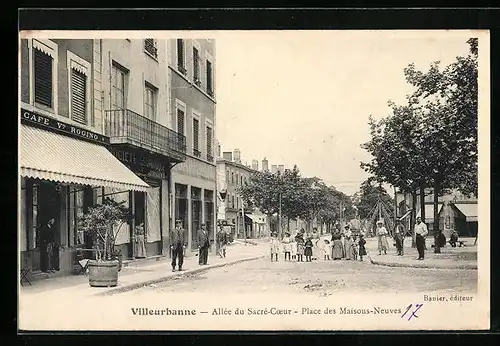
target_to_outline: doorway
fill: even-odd
[[[146,235],[146,225],[145,221],[146,205],[146,199],[145,201],[146,193],[138,191],[134,191],[134,226],[138,226],[142,223],[144,225],[145,237]],[[130,236],[131,237],[130,241],[129,252],[130,257],[132,258],[136,255],[134,238],[135,234],[135,229],[131,229]]]

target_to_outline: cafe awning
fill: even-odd
[[[149,186],[116,158],[106,147],[25,125],[21,125],[20,133],[19,154],[20,176],[48,180],[57,182],[123,189],[124,190],[146,191]]]
[[[477,203],[454,203],[454,204],[461,213],[465,215],[467,223],[468,222],[473,222],[478,221],[478,212]]]

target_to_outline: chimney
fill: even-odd
[[[269,169],[268,165],[268,161],[265,157],[262,161],[262,171],[268,171]]]

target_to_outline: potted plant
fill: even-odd
[[[95,287],[112,287],[117,286],[118,280],[118,273],[121,268],[120,253],[116,251],[115,246],[116,239],[124,223],[129,222],[130,214],[128,208],[124,207],[122,203],[118,203],[108,198],[101,204],[89,208],[88,212],[82,215],[79,220],[79,228],[92,236],[96,256],[94,260],[90,260],[88,265],[89,281],[90,286]]]

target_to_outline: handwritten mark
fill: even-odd
[[[410,310],[413,306],[413,309],[409,315],[408,320],[409,322],[413,317],[418,318],[419,318],[416,314],[419,309],[424,305],[422,304],[415,304],[414,308],[412,303],[406,309],[406,311],[402,314],[401,318],[403,318]]]

